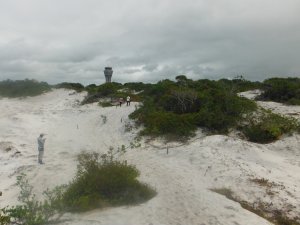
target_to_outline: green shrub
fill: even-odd
[[[293,131],[299,131],[299,126],[300,128],[299,122],[295,119],[282,116],[268,112],[264,112],[257,118],[254,116],[249,119],[249,124],[241,129],[249,141],[260,143],[269,143],[279,139],[283,134],[292,132]]]
[[[145,129],[141,134],[154,135],[175,136],[185,138],[193,135],[196,127],[203,127],[211,131],[218,133],[226,133],[229,129],[237,126],[244,114],[256,110],[257,106],[253,101],[240,97],[228,90],[217,81],[203,80],[193,81],[182,75],[177,77],[177,83],[167,80],[161,81],[154,85],[148,91],[148,96],[144,98],[143,104],[140,108],[130,115],[130,118],[136,120],[138,124],[143,124]]]
[[[245,98],[241,98],[234,94],[223,90],[224,89],[209,89],[202,92],[200,98],[200,102],[202,102],[202,106],[199,110],[195,115],[195,119],[194,122],[198,125],[196,126],[204,127],[212,131],[219,133],[225,133],[231,128],[235,128],[239,122],[243,119],[242,116],[247,113],[256,110],[257,107],[255,102],[252,101]]]
[[[119,162],[113,159],[113,155],[101,155],[97,153],[83,153],[78,156],[79,162],[76,175],[72,182],[69,185],[63,197],[63,201],[69,211],[85,211],[90,209],[102,207],[108,205],[114,205],[133,204],[142,202],[151,198],[155,195],[155,191],[146,185],[141,183],[136,179],[140,173],[135,167],[122,162]]]
[[[190,136],[194,133],[196,127],[192,122],[192,116],[185,114],[179,115],[171,112],[167,112],[159,111],[157,112],[149,113],[146,118],[145,121],[145,130],[141,134],[160,135],[172,136],[174,135],[178,137],[178,138],[182,138]]]
[[[17,184],[21,190],[18,199],[22,204],[5,209],[6,217],[7,215],[14,224],[33,225],[40,225],[49,223],[57,221],[62,214],[63,205],[61,200],[64,187],[62,186],[56,188],[52,190],[47,190],[44,192],[45,200],[39,202],[33,192],[33,187],[29,183],[24,174],[17,177]]]
[[[244,92],[247,91],[257,89],[261,89],[263,86],[263,84],[259,82],[253,82],[246,80],[241,76],[240,76],[231,80],[225,79],[221,79],[217,82],[226,89],[234,93]]]
[[[1,208],[3,209],[0,209],[0,225],[6,225],[10,224],[10,216],[8,216],[5,208]]]
[[[271,78],[264,81],[263,92],[258,98],[260,100],[270,100],[278,102],[290,104],[295,105],[300,105],[300,78]]]
[[[51,87],[45,82],[39,82],[35,80],[31,80],[25,79],[27,80],[18,80],[14,81],[10,80],[1,81],[0,84],[0,96],[7,97],[13,97],[11,98],[19,97],[36,96],[51,90]]]
[[[104,107],[108,107],[115,106],[113,105],[109,102],[99,102],[99,106]]]
[[[78,92],[80,92],[84,90],[84,86],[83,85],[79,83],[74,83],[65,82],[55,85],[56,88],[62,88],[74,90]]]
[[[97,86],[94,91],[98,94],[102,96],[102,97],[106,97],[111,96],[117,93],[118,90],[122,88],[122,84],[113,82],[111,83],[107,83]]]

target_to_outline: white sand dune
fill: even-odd
[[[119,157],[137,166],[141,173],[140,180],[149,184],[156,189],[158,194],[151,200],[139,205],[103,209],[77,214],[65,214],[63,224],[83,225],[87,224],[124,225],[205,225],[248,225],[252,224],[261,225],[272,224],[264,219],[242,208],[239,203],[232,201],[221,195],[211,191],[212,188],[226,188],[231,189],[236,197],[256,204],[260,202],[267,204],[271,207],[284,210],[294,217],[300,210],[300,135],[293,135],[271,144],[263,145],[252,143],[233,137],[219,135],[205,136],[199,131],[196,137],[184,145],[177,143],[170,143],[166,145],[163,141],[155,140],[148,142],[142,141],[142,147],[132,149],[128,148],[126,153]],[[0,200],[0,207],[16,204],[19,190],[16,184],[16,176],[22,173],[26,174],[39,197],[44,189],[67,183],[73,178],[76,168],[76,155],[82,151],[95,151],[105,153],[110,146],[117,148],[122,145],[129,146],[135,136],[135,131],[125,132],[125,124],[128,120],[128,115],[135,109],[134,104],[129,106],[102,108],[95,104],[81,106],[77,103],[82,100],[84,95],[65,90],[56,90],[40,96],[22,99],[8,99],[4,98],[0,100],[0,190],[4,193]],[[37,160],[37,146],[36,139],[41,132],[47,134],[45,149],[45,165],[38,165]],[[274,184],[268,188],[249,181],[254,178],[263,178]],[[102,115],[107,116],[107,122],[103,123]],[[281,108],[281,114],[285,111]]]

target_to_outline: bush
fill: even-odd
[[[95,87],[95,92],[103,97],[109,97],[117,93],[118,90],[122,88],[122,84],[113,82],[111,83],[106,83],[101,85],[96,88]]]
[[[108,107],[115,106],[110,103],[112,102],[99,102],[99,104],[98,102],[99,106],[104,107]]]
[[[257,107],[254,102],[245,98],[238,97],[237,95],[223,90],[224,89],[209,89],[202,92],[200,98],[200,102],[202,102],[202,106],[199,110],[195,115],[195,122],[197,126],[204,127],[212,131],[219,133],[226,133],[231,128],[235,128],[239,122],[243,119],[243,115],[249,112],[255,111]]]
[[[18,80],[14,81],[10,80],[1,81],[0,84],[0,96],[7,97],[13,97],[11,98],[19,97],[36,96],[51,90],[51,87],[45,82],[39,82],[35,80],[31,80],[25,79],[27,80]]]
[[[1,208],[3,209],[0,209],[0,225],[8,225],[10,222],[10,217],[8,216],[5,208]]]
[[[272,78],[264,81],[263,92],[258,98],[260,100],[270,100],[283,103],[295,105],[300,105],[300,78]]]
[[[63,197],[64,203],[69,211],[84,211],[95,208],[103,207],[109,205],[118,205],[139,203],[147,200],[153,197],[156,193],[152,189],[145,184],[140,183],[137,179],[139,172],[134,166],[128,165],[125,163],[114,160],[112,154],[107,154],[101,155],[97,153],[83,153],[78,156],[79,166],[78,164],[77,173],[74,179],[69,185]]]
[[[49,223],[57,221],[62,214],[62,210],[63,206],[61,200],[64,187],[62,186],[56,188],[52,190],[48,190],[44,192],[45,200],[43,201],[38,201],[32,191],[33,187],[29,183],[24,174],[17,177],[17,184],[21,190],[18,199],[22,204],[5,209],[6,216],[15,224],[32,225],[40,225]]]
[[[159,135],[163,135],[171,137],[174,136],[179,138],[180,139],[185,138],[192,135],[197,127],[191,122],[193,117],[187,114],[179,115],[176,114],[171,112],[167,112],[159,111],[160,112],[155,112],[151,113],[146,117],[145,122],[145,129],[142,133],[142,134]]]
[[[268,112],[264,112],[258,118],[252,117],[249,121],[249,125],[244,127],[242,130],[245,135],[249,141],[260,143],[269,143],[278,140],[283,134],[292,132],[293,131],[299,131],[299,127],[300,127],[299,123],[296,119],[284,117],[279,115]]]
[[[253,82],[246,80],[241,76],[239,77],[237,77],[231,80],[226,79],[222,79],[218,81],[219,84],[228,90],[234,93],[244,92],[247,91],[257,89],[261,89],[263,86],[263,84],[259,82]]]
[[[176,136],[179,138],[185,138],[193,135],[196,127],[203,127],[211,131],[219,133],[226,133],[230,128],[234,128],[243,118],[243,114],[256,110],[256,105],[253,101],[237,96],[235,93],[228,90],[218,82],[214,81],[204,80],[193,81],[182,75],[177,77],[177,83],[167,80],[161,81],[154,85],[148,91],[148,96],[144,98],[143,104],[140,108],[130,115],[130,118],[135,119],[138,124],[143,124],[145,128],[142,134],[153,135]]]
[[[62,88],[74,90],[78,92],[80,92],[84,90],[84,86],[83,85],[79,83],[74,83],[65,82],[55,85],[56,88]]]

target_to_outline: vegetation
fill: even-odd
[[[257,89],[261,89],[263,88],[263,84],[261,82],[255,81],[257,82],[252,82],[245,79],[244,78],[243,76],[237,76],[236,78],[231,80],[225,79],[220,79],[218,82],[222,85],[226,86],[227,90],[228,90],[235,93],[248,91],[251,90]]]
[[[269,100],[288,104],[295,105],[300,105],[300,78],[270,78],[272,79],[268,79],[263,82],[263,93],[257,98],[260,100]]]
[[[67,185],[58,186],[52,190],[47,190],[43,193],[44,197],[43,201],[38,200],[33,192],[33,188],[29,183],[24,173],[17,177],[17,184],[20,188],[20,193],[18,199],[21,203],[20,205],[0,209],[0,225],[12,224],[27,225],[38,225],[49,224],[57,222],[66,211],[86,211],[91,209],[109,206],[115,206],[141,203],[155,196],[156,192],[147,185],[139,182],[137,179],[139,172],[134,166],[129,165],[125,162],[121,162],[114,159],[114,154],[126,152],[126,148],[123,144],[115,153],[111,147],[107,154],[89,153],[81,153],[78,157],[78,163],[76,177]]]
[[[106,83],[98,86],[94,85],[90,85],[85,88],[85,89],[88,93],[88,96],[83,100],[82,104],[87,104],[95,102],[97,102],[102,99],[105,98],[110,98],[111,100],[115,98],[124,97],[125,94],[120,94],[119,92],[122,88],[123,87],[122,84],[113,82],[111,83]]]
[[[233,201],[237,202],[245,209],[251,212],[256,214],[261,217],[266,219],[267,220],[276,225],[300,225],[300,223],[296,220],[299,220],[299,218],[290,218],[281,210],[274,209],[270,209],[269,204],[265,204],[261,202],[256,203],[256,204],[252,203],[252,204],[246,201],[241,200],[235,196],[231,189],[225,188],[220,188],[218,189],[212,189],[210,190],[224,196],[229,199]]]
[[[220,133],[224,133],[228,132],[230,128],[236,127],[245,113],[251,112],[256,109],[256,104],[250,100],[237,96],[235,92],[228,90],[228,85],[223,85],[224,82],[205,80],[192,81],[183,75],[176,77],[176,82],[165,80],[161,81],[147,89],[143,94],[144,98],[142,107],[129,116],[136,120],[138,124],[143,124],[145,128],[141,134],[154,135],[174,136],[182,138],[186,138],[193,134],[197,127],[203,127],[210,131]]]
[[[44,192],[45,200],[43,201],[38,201],[33,191],[33,187],[29,183],[24,174],[17,177],[17,184],[21,190],[18,199],[22,204],[9,208],[1,209],[5,216],[1,216],[1,220],[4,220],[3,224],[10,222],[14,224],[35,225],[39,225],[57,221],[60,218],[63,207],[61,199],[63,191],[63,186],[55,188],[54,190],[47,190]]]
[[[290,133],[293,131],[300,131],[300,122],[295,119],[282,116],[272,113],[268,111],[261,111],[258,116],[252,115],[248,119],[248,124],[241,129],[249,141],[260,143],[269,143],[279,139],[283,134]]]
[[[176,81],[164,80],[150,86],[142,93],[143,99],[143,105],[129,116],[139,124],[142,124],[144,128],[141,134],[159,136],[164,135],[167,139],[174,138],[178,140],[184,140],[193,135],[195,130],[199,127],[214,133],[226,133],[233,129],[240,129],[248,140],[259,143],[267,143],[278,140],[283,134],[287,134],[295,131],[300,130],[300,126],[297,120],[274,114],[257,108],[255,102],[237,96],[237,92],[263,87],[262,83],[246,81],[241,77],[231,80],[224,79],[217,81],[205,80],[200,80],[194,81],[185,77],[184,75],[176,76]]]
[[[62,88],[76,90],[74,91],[80,92],[84,90],[84,86],[83,85],[79,83],[74,83],[65,82],[58,84],[53,87],[60,88]]]
[[[115,106],[110,102],[99,102],[99,106],[104,107],[108,107]]]
[[[132,101],[142,101],[141,107],[131,114],[130,118],[135,120],[138,125],[143,125],[144,129],[140,133],[144,135],[163,136],[168,139],[187,140],[187,138],[193,136],[197,128],[202,128],[212,133],[226,133],[233,129],[239,128],[248,140],[260,143],[267,143],[277,140],[284,134],[299,129],[299,124],[297,121],[266,112],[262,113],[258,111],[255,102],[237,95],[238,92],[259,88],[264,90],[260,98],[283,102],[291,104],[298,104],[300,100],[300,78],[272,78],[264,81],[263,83],[247,81],[241,75],[232,80],[224,79],[216,81],[204,79],[195,81],[187,78],[185,75],[178,75],[175,81],[167,80],[162,80],[155,84],[133,83],[125,83],[124,85],[115,82],[99,85],[91,84],[85,87],[78,83],[61,83],[54,87],[69,88],[78,91],[87,91],[88,95],[81,104],[96,102],[103,107],[109,107],[120,98],[124,98],[129,95]],[[51,88],[47,83],[39,83],[33,80],[17,81],[8,81],[0,82],[0,94],[12,96],[27,96],[35,90],[37,95]],[[20,88],[26,84],[31,88]]]
[[[19,97],[36,96],[51,90],[51,87],[45,82],[39,82],[35,80],[31,80],[27,79],[25,80],[18,80],[14,81],[10,80],[0,81],[0,96],[7,97],[13,97],[11,98]]]
[[[101,208],[110,205],[117,206],[115,205],[133,204],[140,203],[149,199],[155,195],[155,191],[151,189],[148,185],[140,183],[137,179],[139,172],[134,166],[128,165],[124,162],[115,161],[112,154],[107,154],[101,155],[97,153],[81,153],[78,158],[79,163],[76,176],[68,186],[63,196],[63,201],[68,211],[84,211],[96,208]]]
[[[10,217],[7,215],[6,210],[7,209],[3,208],[1,209],[0,210],[0,225],[8,225],[10,222]]]

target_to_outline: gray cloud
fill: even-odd
[[[29,0],[25,2],[14,0],[0,2],[0,79],[17,79],[32,78],[53,83],[65,81],[74,81],[86,84],[104,82],[103,70],[105,66],[112,66],[114,71],[113,80],[120,82],[142,81],[153,82],[167,78],[171,79],[180,74],[185,74],[192,79],[231,77],[242,74],[249,80],[261,80],[273,76],[300,76],[300,66],[298,62],[300,51],[299,43],[300,37],[300,2],[296,0],[243,0],[214,0],[210,1],[200,0],[166,0],[162,1],[156,0],[145,1],[131,0],[123,1],[119,0],[103,1],[92,0],[86,1],[80,0],[76,1],[64,0],[57,2],[50,0]]]

